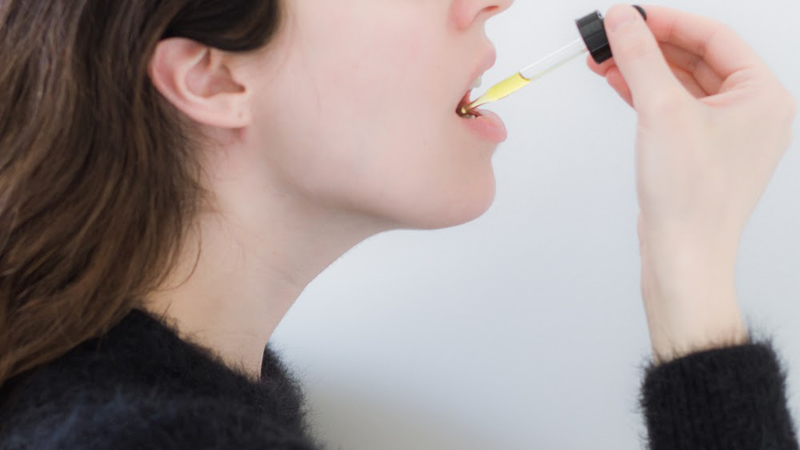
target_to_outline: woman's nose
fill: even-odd
[[[506,10],[513,4],[514,0],[453,0],[452,9],[452,14],[455,22],[458,28],[467,28],[477,22],[485,22],[490,18]]]

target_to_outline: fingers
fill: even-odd
[[[631,91],[633,102],[637,109],[647,108],[651,105],[658,105],[664,97],[679,97],[687,94],[667,63],[654,36],[641,16],[633,7],[626,5],[616,5],[609,10],[605,19],[606,29],[616,65]]]
[[[607,72],[611,67],[615,66],[614,60],[610,59],[598,65],[594,60],[594,59],[591,55],[587,55],[587,66],[595,73],[601,76],[605,77]]]
[[[759,67],[766,67],[763,61],[757,54],[746,42],[727,26],[708,18],[660,6],[651,5],[644,7],[648,15],[647,23],[656,38],[660,42],[673,45],[699,57],[723,80],[732,74],[746,68]]]
[[[666,42],[659,42],[662,53],[676,77],[684,87],[696,98],[701,98],[719,93],[724,80],[701,56],[677,45]],[[591,57],[587,57],[587,65],[594,73],[607,78],[610,85],[615,89],[626,102],[631,103],[631,92],[624,80],[620,78],[620,73],[616,72],[610,80],[608,77],[612,68],[616,67],[616,61],[612,59],[601,64],[597,64]],[[692,47],[696,50],[701,47],[696,45]],[[697,19],[703,19],[696,16],[691,16]]]
[[[697,82],[708,94],[713,95],[719,91],[726,77],[740,67],[763,63],[757,54],[734,33],[724,25],[710,19],[658,6],[648,6],[648,19],[647,23],[660,45],[663,53],[670,65],[676,66],[693,75]],[[713,66],[715,59],[709,51],[714,45],[710,43],[715,34],[718,41],[725,34],[733,34],[732,41],[725,40],[725,47],[737,43],[745,47],[743,54],[736,54],[737,64],[724,63]],[[609,68],[616,64],[613,59],[598,65],[591,58],[587,58],[588,67],[599,75],[605,76]],[[749,62],[744,61],[743,57],[749,58]],[[710,62],[703,58],[708,57]]]
[[[695,97],[700,98],[719,93],[724,81],[700,57],[680,48],[670,44],[662,44],[661,49],[663,54],[672,70],[683,86]],[[592,58],[588,56],[587,65],[592,71],[601,76],[608,77],[610,70],[617,66],[612,59],[600,65],[596,64]],[[615,83],[610,83],[616,90]]]
[[[663,53],[670,65],[674,66],[691,75],[697,84],[704,90],[707,95],[714,95],[718,93],[724,81],[724,79],[716,72],[699,56],[684,49],[668,43],[663,43],[661,47]]]
[[[633,106],[632,95],[628,86],[618,69],[615,65],[610,65],[603,75],[606,79],[608,84],[619,94],[622,99],[631,106]],[[687,91],[692,94],[695,98],[700,99],[713,94],[708,92],[699,84],[694,75],[678,66],[671,65],[673,72]]]
[[[631,92],[625,80],[616,66],[610,67],[606,74],[606,79],[608,83],[620,96],[624,100],[631,106],[633,106],[633,100]]]
[[[681,68],[676,66],[672,66],[673,72],[685,89],[697,99],[701,99],[709,96],[709,93],[699,84],[694,75]]]

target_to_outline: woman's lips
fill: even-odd
[[[503,121],[498,115],[490,111],[477,109],[470,112],[476,116],[460,116],[459,119],[468,129],[482,140],[498,144],[504,142],[507,138],[507,130]]]
[[[481,139],[498,144],[507,140],[507,130],[501,118],[496,114],[487,110],[476,109],[469,111],[468,115],[461,115],[461,109],[471,103],[470,94],[471,96],[471,90],[466,93],[457,107],[455,113],[459,116],[459,120],[464,123],[467,128]]]

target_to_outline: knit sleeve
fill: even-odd
[[[641,392],[641,401],[651,450],[754,450],[758,449],[797,450],[798,445],[791,416],[788,410],[785,392],[785,377],[774,351],[769,344],[749,344],[740,346],[698,352],[661,365],[651,366],[646,370]]]

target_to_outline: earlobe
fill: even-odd
[[[170,38],[159,42],[149,65],[149,73],[152,83],[165,98],[184,114],[198,123],[219,128],[243,128],[251,123],[250,104],[251,94],[245,86],[237,82],[227,63],[226,53],[185,38]]]

